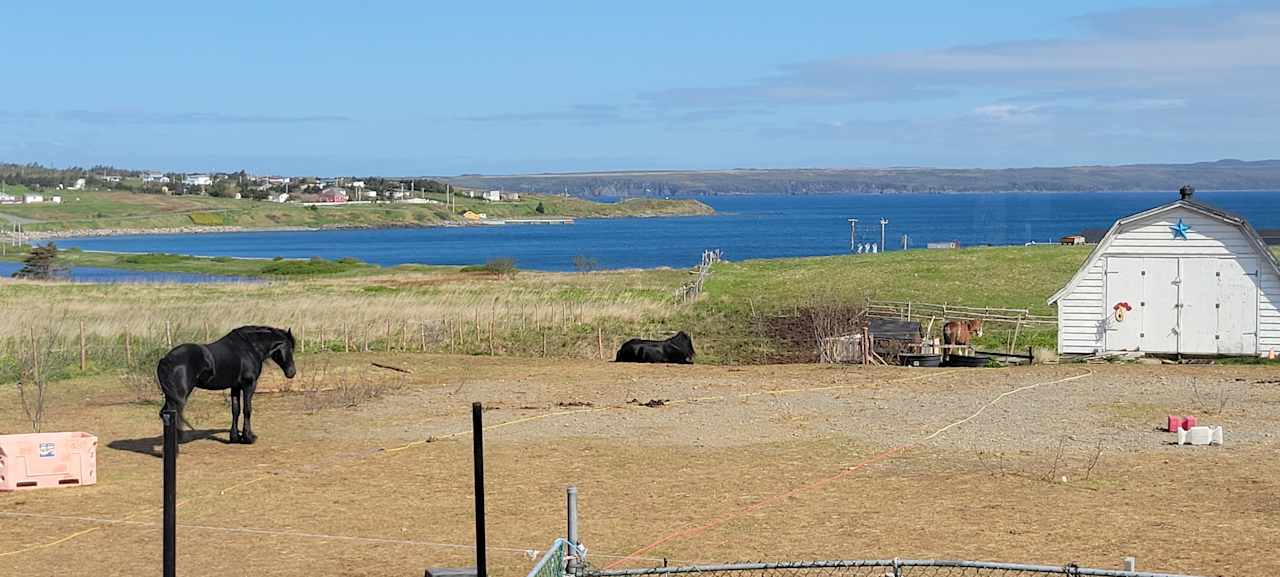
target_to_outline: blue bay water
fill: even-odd
[[[126,269],[87,267],[75,267],[69,271],[66,279],[75,282],[112,283],[176,283],[183,284],[221,282],[262,282],[259,280],[235,277],[185,273],[139,271]],[[7,278],[22,268],[22,264],[17,262],[0,261],[0,277]]]
[[[1107,228],[1118,218],[1175,200],[1177,192],[1141,193],[1008,193],[770,196],[719,196],[698,198],[718,210],[715,216],[580,220],[574,225],[518,225],[359,230],[292,231],[181,235],[153,235],[59,240],[60,246],[120,252],[165,252],[208,256],[322,258],[352,257],[382,265],[413,263],[453,265],[477,264],[496,257],[514,257],[519,268],[554,271],[573,270],[576,254],[595,259],[601,269],[680,267],[696,264],[703,249],[722,249],[729,260],[845,254],[849,251],[849,218],[858,218],[859,242],[880,242],[880,218],[886,218],[886,245],[897,251],[904,233],[914,249],[936,241],[958,241],[962,245],[1020,245],[1030,242],[1049,243],[1087,228]],[[1197,192],[1196,199],[1242,215],[1257,228],[1280,228],[1280,192]]]

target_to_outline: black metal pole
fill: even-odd
[[[164,429],[163,474],[163,573],[165,577],[176,577],[176,470],[178,451],[179,419],[175,410],[166,409],[161,412]]]
[[[487,577],[485,529],[484,483],[482,404],[476,401],[472,405],[474,469],[476,520],[476,549],[477,577]]]

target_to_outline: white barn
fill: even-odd
[[[1058,350],[1063,354],[1133,351],[1148,353],[1190,355],[1264,355],[1280,351],[1280,266],[1256,231],[1242,218],[1191,199],[1193,190],[1185,186],[1179,200],[1116,221],[1069,283],[1047,301],[1058,308]]]

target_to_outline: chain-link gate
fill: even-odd
[[[776,563],[753,563],[647,568],[613,571],[587,571],[585,577],[655,577],[696,575],[700,577],[1035,577],[1049,575],[1110,577],[1195,577],[1187,575],[1085,568],[1074,565],[1054,566],[943,560],[857,560],[807,561]]]
[[[1048,575],[1107,577],[1197,577],[1191,575],[1087,568],[1074,565],[1057,566],[942,560],[855,560],[807,561],[776,563],[751,563],[643,568],[611,571],[590,569],[572,570],[567,567],[575,556],[572,552],[566,557],[567,541],[560,539],[553,545],[530,573],[528,577],[566,577],[573,575],[580,577],[877,577],[1036,577]]]

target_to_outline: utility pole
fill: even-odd
[[[850,218],[852,219],[847,219],[851,227],[850,248],[851,253],[856,251],[856,225],[859,219],[854,219]]]
[[[902,250],[906,251],[907,250],[909,249],[909,239],[908,235],[904,234],[902,237]]]
[[[882,217],[880,220],[880,224],[882,228],[881,233],[881,239],[880,246],[882,250],[886,248],[885,241],[885,227],[889,222],[888,220]]]

